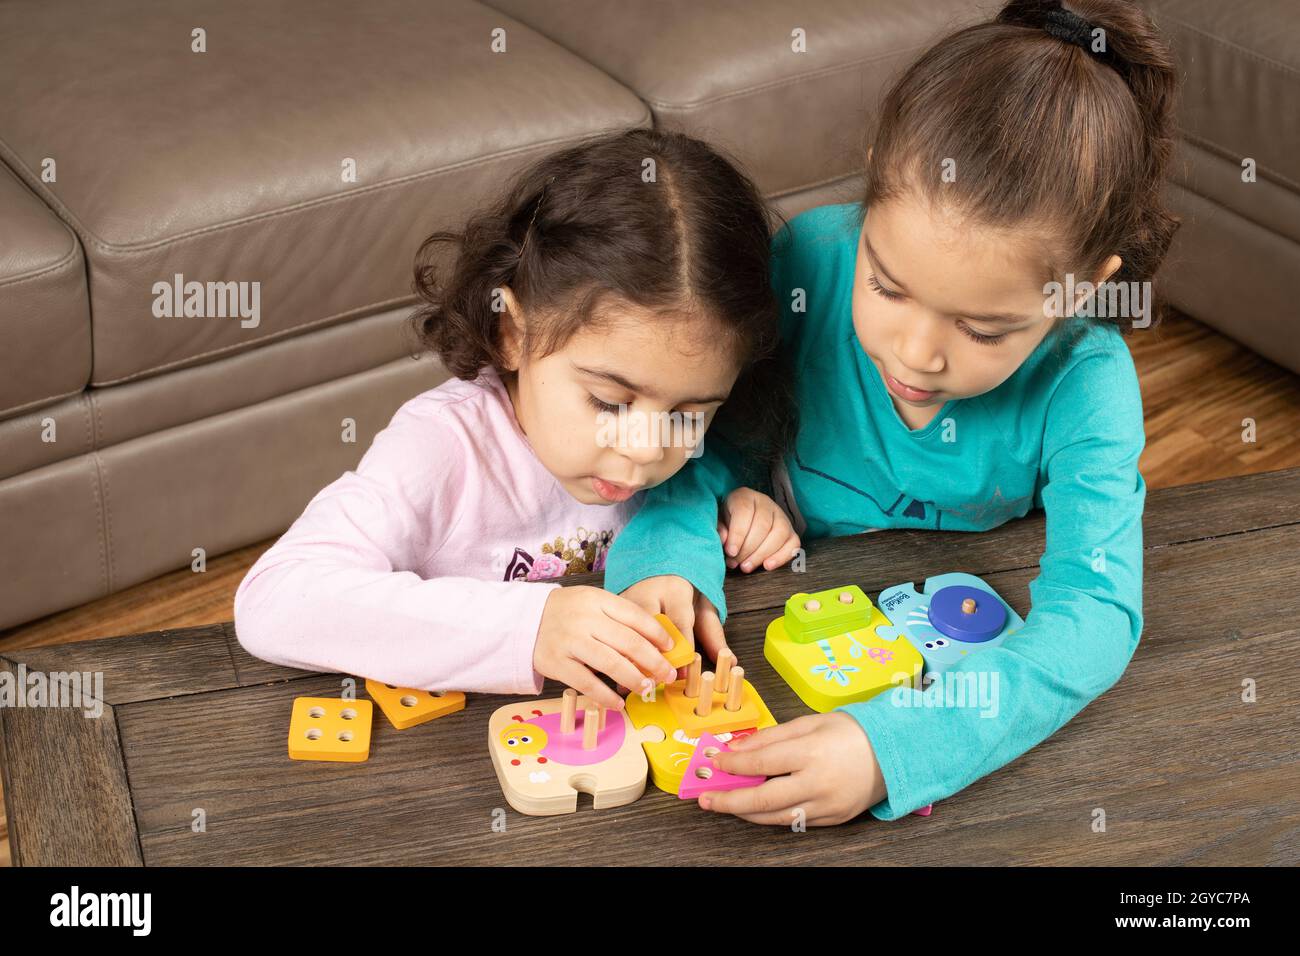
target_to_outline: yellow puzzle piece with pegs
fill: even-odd
[[[768,624],[763,656],[811,709],[822,713],[844,705],[869,699],[894,686],[920,687],[925,659],[905,637],[882,638],[877,628],[892,628],[892,623],[857,585],[851,585],[812,593],[797,593],[787,601],[783,616]]]
[[[347,700],[336,698],[299,697],[294,699],[288,741],[288,750],[290,759],[341,762],[361,762],[368,759],[373,718],[373,703],[367,700]]]
[[[396,730],[403,730],[464,709],[466,696],[460,692],[435,692],[399,687],[368,679],[365,689]]]
[[[659,730],[662,736],[643,745],[649,762],[651,780],[658,789],[676,795],[701,735],[707,733],[725,741],[777,723],[752,684],[744,679],[743,668],[736,666],[729,648],[720,652],[717,670],[725,679],[702,671],[702,657],[693,653],[686,678],[656,688],[654,694],[644,697],[634,692],[626,698],[628,717],[637,728]]]

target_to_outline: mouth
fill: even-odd
[[[920,389],[902,382],[882,370],[882,377],[889,391],[898,397],[906,401],[915,402],[927,401],[934,398],[938,394],[937,390]]]
[[[636,487],[606,480],[598,477],[593,477],[591,481],[592,487],[596,494],[607,502],[616,503],[626,501],[640,489]]]

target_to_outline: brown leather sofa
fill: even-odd
[[[998,5],[965,0],[633,1],[589,0],[373,0],[359,4],[217,0],[181,4],[17,1],[0,5],[0,377],[0,628],[73,606],[180,567],[282,532],[319,488],[352,466],[401,402],[446,378],[435,359],[417,358],[407,330],[412,253],[428,231],[455,226],[510,173],[547,151],[608,128],[656,124],[704,136],[732,151],[783,213],[854,198],[864,124],[877,95],[899,68],[942,32],[985,16]],[[1300,368],[1294,309],[1283,280],[1300,266],[1300,29],[1290,0],[1257,0],[1224,13],[1214,0],[1150,0],[1189,72],[1183,160],[1170,196],[1188,220],[1171,264],[1169,291],[1175,304],[1291,368]],[[1258,183],[1239,183],[1240,156],[1257,159]],[[806,35],[806,53],[791,50],[795,29]]]

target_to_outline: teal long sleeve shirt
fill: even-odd
[[[1142,628],[1142,515],[1146,486],[1137,468],[1145,437],[1140,392],[1131,356],[1118,330],[1079,318],[1062,322],[1005,382],[985,395],[947,402],[929,425],[913,431],[900,418],[877,371],[855,337],[851,305],[861,213],[857,204],[811,209],[792,220],[773,240],[773,281],[784,308],[782,340],[793,361],[801,428],[784,461],[790,506],[807,539],[889,528],[982,532],[1039,507],[1046,511],[1046,546],[1030,589],[1032,606],[1023,629],[1001,645],[964,658],[949,671],[997,674],[998,708],[926,706],[944,700],[944,680],[922,690],[896,690],[841,708],[858,721],[870,739],[886,783],[888,798],[870,809],[875,818],[890,820],[952,795],[1045,740],[1119,679],[1136,648]],[[643,507],[616,539],[607,560],[605,586],[616,593],[647,577],[669,574],[685,577],[725,615],[724,559],[716,528],[718,502],[740,484],[745,464],[710,433],[703,454],[664,484],[647,492]],[[806,309],[793,311],[797,289],[804,289]]]

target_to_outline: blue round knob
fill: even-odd
[[[981,643],[995,638],[1005,627],[1007,616],[1006,609],[999,599],[985,590],[963,585],[955,585],[940,589],[931,598],[929,609],[930,622],[937,631],[954,640],[969,643]]]

